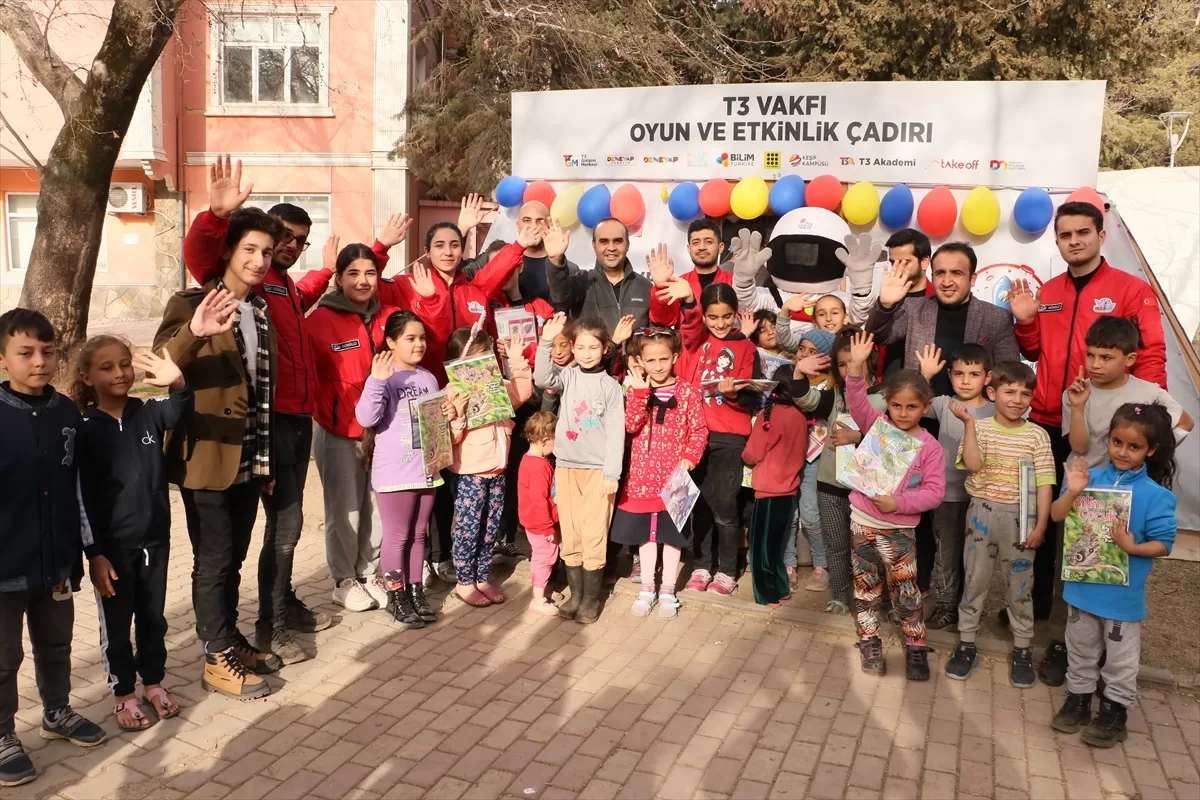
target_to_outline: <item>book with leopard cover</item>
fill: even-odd
[[[1126,489],[1105,489],[1087,488],[1079,495],[1064,522],[1063,537],[1062,577],[1064,581],[1082,582],[1129,586],[1129,555],[1113,541],[1112,532],[1118,528],[1128,529],[1132,492]]]

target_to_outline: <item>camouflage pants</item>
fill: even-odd
[[[879,609],[885,582],[894,607],[899,614],[906,644],[924,644],[926,632],[921,594],[917,584],[915,528],[880,529],[860,524],[852,518],[850,524],[852,540],[851,552],[856,610],[856,625],[861,639],[879,635]]]

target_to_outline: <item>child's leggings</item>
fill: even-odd
[[[681,559],[681,548],[663,544],[663,564],[661,592],[667,594],[675,594],[678,577],[677,573]],[[639,546],[638,552],[640,560],[643,591],[652,593],[654,589],[654,581],[657,565],[659,542],[647,542]]]
[[[852,608],[853,598],[851,551],[850,509],[849,497],[822,491],[818,495],[818,499],[823,536],[828,547],[827,552],[831,599],[844,604],[847,609]]]
[[[817,478],[817,464],[813,462],[805,466],[798,492],[799,522],[810,548],[813,567],[828,568],[827,544],[823,531],[818,497]],[[784,562],[787,567],[797,568],[796,538],[789,533],[784,553]]]
[[[460,475],[459,480],[453,530],[453,560],[459,585],[469,585],[488,582],[490,574],[490,565],[494,544],[498,536],[504,507],[505,475],[501,473],[496,475]]]
[[[549,531],[555,538],[548,540],[546,532],[537,532],[526,530],[526,536],[531,547],[530,570],[532,584],[535,590],[545,590],[548,585],[551,574],[559,553],[558,536],[556,531]],[[535,591],[535,597],[539,594]]]
[[[743,530],[744,503],[741,497],[742,481],[744,466],[741,455],[747,438],[730,434],[716,434],[710,436],[706,453],[692,476],[702,493],[693,509],[693,545],[695,556],[695,568],[722,573],[737,579],[738,552]]]
[[[399,589],[408,584],[421,582],[427,530],[434,503],[435,490],[430,489],[383,492],[376,493],[376,502],[381,518],[383,529],[381,555],[381,569],[388,589]]]
[[[559,466],[555,471],[555,498],[558,506],[561,534],[561,557],[568,567],[582,567],[589,571],[604,570],[607,556],[608,531],[612,520],[616,495],[603,493],[603,471],[599,469],[578,469]]]
[[[858,633],[864,639],[879,635],[879,609],[886,582],[893,605],[900,615],[902,628],[907,644],[924,644],[926,635],[921,594],[917,586],[915,528],[881,529],[867,526],[851,520],[852,554]],[[882,562],[882,566],[873,559],[876,555]]]
[[[164,679],[167,652],[164,638],[168,628],[164,613],[167,584],[169,547],[159,546],[141,548],[116,545],[107,554],[118,577],[113,583],[116,594],[111,597],[102,597],[96,592],[101,629],[102,659],[108,675],[108,684],[116,697],[133,694],[139,674],[144,685],[157,685]],[[135,630],[134,643],[130,638],[131,626]]]
[[[750,557],[753,592],[756,603],[764,604],[777,604],[790,594],[787,574],[783,559],[784,547],[784,538],[790,536],[792,529],[790,522],[795,512],[796,496],[755,498],[750,525]]]

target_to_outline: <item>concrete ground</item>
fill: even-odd
[[[271,696],[244,703],[205,693],[199,685],[201,650],[194,636],[190,597],[190,556],[177,495],[173,495],[175,526],[167,605],[169,661],[166,685],[182,700],[182,714],[142,732],[120,734],[114,723],[98,642],[95,602],[90,587],[77,596],[73,706],[109,730],[110,741],[90,751],[37,737],[41,711],[30,658],[19,672],[18,731],[41,774],[34,783],[0,792],[0,797],[123,798],[533,798],[939,798],[1200,798],[1200,707],[1194,697],[1147,688],[1129,718],[1130,739],[1112,750],[1094,750],[1048,727],[1062,690],[1011,688],[1006,664],[985,659],[967,683],[947,680],[941,672],[948,649],[932,654],[933,681],[907,685],[897,638],[889,640],[887,677],[873,678],[860,673],[851,633],[797,624],[765,614],[740,597],[716,605],[684,595],[681,615],[671,622],[629,616],[635,589],[623,581],[595,626],[524,614],[530,591],[524,563],[506,578],[507,604],[474,610],[451,600],[438,623],[418,631],[398,630],[381,611],[340,615],[337,626],[302,640],[316,657],[270,676]],[[299,591],[309,604],[332,613],[320,521],[319,488],[314,469],[308,486],[308,523],[297,554],[295,573]],[[249,634],[257,611],[256,568],[261,529],[242,572],[242,628]]]

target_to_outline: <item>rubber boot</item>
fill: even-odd
[[[603,570],[583,570],[583,596],[582,601],[575,616],[576,621],[583,624],[591,624],[598,620],[601,610],[601,595],[603,588]]]
[[[580,566],[566,566],[566,572],[567,582],[570,594],[567,599],[558,606],[558,616],[567,619],[575,619],[583,599],[584,591],[584,570],[581,564]]]

